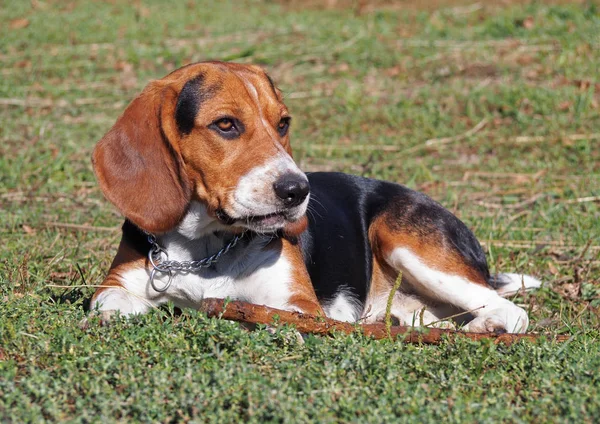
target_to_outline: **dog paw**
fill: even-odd
[[[110,322],[118,312],[117,310],[105,310],[101,311],[94,311],[89,314],[86,318],[82,319],[79,323],[79,328],[83,330],[89,328],[91,324],[96,322],[103,326],[109,326]]]
[[[468,332],[483,333],[497,333],[499,334],[507,332],[506,325],[504,322],[496,317],[488,317],[485,316],[476,318],[467,324],[463,329]]]
[[[514,305],[509,308],[503,308],[492,310],[485,314],[474,319],[465,326],[465,331],[483,333],[524,333],[527,329],[529,322],[526,311]]]

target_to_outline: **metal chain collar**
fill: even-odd
[[[216,253],[212,255],[199,260],[191,261],[181,261],[170,260],[167,251],[157,243],[156,237],[152,234],[148,234],[148,242],[152,245],[147,256],[152,267],[150,274],[150,283],[155,291],[160,292],[165,292],[170,286],[172,282],[174,272],[194,273],[199,271],[203,268],[207,268],[218,262],[220,258],[235,246],[244,235],[244,233],[234,236],[232,240],[228,243]],[[162,287],[156,287],[155,277],[157,272],[164,274],[168,274],[169,278],[166,284]],[[162,255],[162,253],[167,258],[163,260]]]

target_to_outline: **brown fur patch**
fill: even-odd
[[[147,260],[145,256],[142,256],[126,242],[122,238],[117,253],[112,263],[108,274],[104,280],[101,287],[97,289],[92,298],[92,305],[100,293],[110,288],[119,287],[123,287],[121,280],[121,275],[131,270],[145,267]]]
[[[287,224],[284,228],[283,233],[288,237],[297,237],[301,234],[307,229],[308,225],[308,219],[305,214],[301,219],[294,222]]]
[[[324,312],[318,300],[305,265],[301,250],[296,239],[292,239],[280,238],[282,254],[290,263],[292,271],[292,294],[289,300],[290,306],[294,307],[305,313],[316,315],[325,316]]]
[[[408,249],[415,255],[428,267],[451,275],[458,275],[476,284],[489,287],[487,280],[479,271],[467,263],[459,253],[443,242],[441,234],[437,232],[431,232],[424,234],[420,234],[413,228],[407,228],[401,232],[387,226],[385,217],[380,217],[374,221],[370,228],[371,243],[378,248],[373,250],[376,255],[376,262],[387,264],[387,260],[395,248],[403,247]]]

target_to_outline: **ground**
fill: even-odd
[[[560,421],[595,422],[600,416],[600,76],[600,7],[596,2],[438,1],[322,1],[151,2],[7,1],[0,10],[0,239],[0,422],[74,421],[321,422],[537,422]],[[290,330],[245,332],[235,323],[209,319],[191,310],[176,315],[171,307],[107,327],[78,328],[85,305],[108,268],[118,242],[121,217],[103,197],[93,177],[90,160],[92,148],[145,83],[185,64],[211,58],[264,65],[282,90],[293,117],[292,138],[296,160],[304,170],[338,170],[399,182],[423,191],[451,209],[472,228],[486,250],[492,270],[531,273],[545,282],[541,290],[514,299],[531,313],[531,332],[571,336],[561,345],[548,340],[505,347],[483,342],[458,341],[437,346],[405,345],[358,336],[308,337],[304,345],[296,343]]]

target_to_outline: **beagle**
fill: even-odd
[[[92,298],[92,308],[109,315],[116,311],[123,315],[140,314],[169,301],[181,307],[195,307],[206,297],[228,298],[347,321],[372,322],[383,319],[393,283],[402,272],[401,286],[392,299],[392,314],[400,324],[452,326],[452,322],[443,320],[451,310],[469,312],[472,319],[463,329],[475,332],[525,332],[528,326],[527,312],[504,297],[508,293],[541,285],[535,278],[513,274],[490,275],[482,248],[470,230],[447,210],[427,196],[397,184],[338,173],[303,173],[293,160],[289,134],[290,115],[279,90],[262,68],[232,63],[208,62],[187,65],[150,84],[135,98],[93,151],[93,166],[102,192],[125,216],[121,243],[107,276]]]

